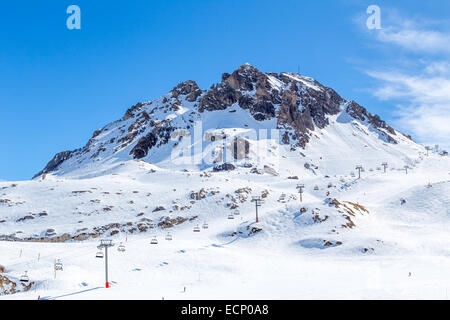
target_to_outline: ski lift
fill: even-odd
[[[198,225],[197,225],[193,228],[193,232],[200,232],[200,229]]]
[[[234,219],[234,214],[230,213],[228,216],[229,221],[230,220]]]
[[[208,225],[205,221],[203,225],[202,224],[203,229],[208,229],[209,226]]]
[[[103,252],[101,250],[96,253],[96,258],[103,258],[104,256]]]
[[[125,250],[126,250],[124,245],[121,243],[123,242],[121,242],[117,249],[119,252],[125,252]]]
[[[318,191],[319,189],[320,188],[316,185],[314,188],[315,191]]]
[[[60,259],[57,259],[55,262],[54,267],[55,271],[60,270],[58,271],[63,271],[63,265]]]
[[[373,168],[370,168],[369,171],[372,172],[374,171]]]
[[[379,171],[382,169],[379,167],[377,167],[376,170]]]
[[[29,282],[29,278],[27,274],[27,271],[25,271],[25,272],[20,278],[20,282],[25,283],[23,284],[28,284]]]
[[[166,240],[170,241],[174,239],[173,238],[171,234],[169,233],[168,232],[165,238],[165,240]]]
[[[158,242],[156,236],[152,238],[150,243],[152,244],[156,244],[154,245],[158,244]]]
[[[239,215],[240,215],[240,214],[239,210],[235,210],[234,213],[234,215],[237,215],[235,216]]]

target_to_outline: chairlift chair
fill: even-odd
[[[121,242],[117,249],[119,252],[125,252],[126,250],[125,246],[121,243],[123,242]]]
[[[209,227],[207,222],[204,222],[203,226],[202,224],[203,229],[208,229],[208,227]]]
[[[229,221],[230,220],[234,219],[234,215],[233,214],[229,214],[228,217]]]
[[[158,241],[156,237],[155,237],[151,239],[151,244],[156,244],[154,245],[158,244]]]
[[[29,278],[27,274],[27,271],[25,271],[25,272],[20,278],[20,282],[25,283],[23,284],[28,284],[29,282]]]
[[[103,252],[101,250],[96,253],[96,258],[103,258],[104,256]]]
[[[197,225],[193,228],[193,232],[200,232],[200,229],[198,225]]]
[[[168,232],[165,238],[165,239],[169,241],[173,240],[173,238],[171,234],[169,233]]]
[[[234,215],[240,215],[240,214],[239,210],[235,210],[234,213]]]
[[[319,187],[316,185],[314,188],[315,191],[319,190]]]

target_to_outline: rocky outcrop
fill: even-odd
[[[153,132],[151,132],[139,140],[135,147],[130,151],[130,155],[132,155],[134,159],[139,159],[143,158],[147,156],[148,152],[152,147],[156,145],[158,138]]]
[[[304,80],[312,82],[311,86],[302,85],[301,76],[285,73],[278,74],[274,73],[264,74],[252,66],[245,64],[231,74],[223,73],[222,82],[210,89],[201,99],[199,103],[199,112],[223,110],[235,104],[251,113],[256,120],[260,121],[269,120],[277,117],[278,128],[293,129],[292,133],[284,135],[282,141],[286,144],[292,144],[304,147],[309,141],[308,132],[317,128],[321,129],[329,124],[328,116],[341,112],[341,104],[345,101],[333,89],[325,87],[313,79]],[[271,82],[275,80],[282,84],[282,88],[275,88]]]
[[[225,109],[236,103],[243,109],[248,109],[255,119],[259,121],[267,120],[275,117],[275,108],[274,104],[279,103],[280,99],[277,95],[273,93],[268,81],[268,77],[252,66],[245,64],[231,74],[225,73],[222,76],[222,82],[212,87],[201,99],[199,103],[199,112],[221,110]]]
[[[173,88],[171,92],[173,97],[177,98],[181,95],[185,95],[187,101],[192,102],[196,101],[201,94],[202,94],[202,90],[200,89],[195,81],[189,80],[178,84],[175,88]]]
[[[385,121],[381,120],[379,116],[369,113],[365,108],[361,106],[357,103],[352,100],[348,106],[347,105],[346,112],[354,118],[364,122],[367,122],[372,125],[374,129],[381,129],[380,133],[389,143],[397,144],[397,141],[390,135],[397,135],[394,129],[388,125],[387,125]]]
[[[130,152],[129,154],[133,156],[134,159],[140,159],[146,157],[148,154],[149,150],[156,146],[160,146],[168,143],[170,139],[175,128],[171,126],[169,121],[165,121],[160,123],[153,123],[154,127],[152,131],[143,137],[139,139],[137,143]]]
[[[235,170],[236,167],[233,164],[229,163],[223,163],[223,164],[213,167],[213,170],[214,172],[227,171]]]
[[[24,292],[28,291],[35,286],[35,283],[33,282],[26,283],[16,282],[4,275],[0,275],[0,296],[3,295],[11,295],[20,292]]]
[[[49,173],[54,171],[57,170],[62,163],[71,157],[74,151],[64,151],[55,155],[51,161],[47,164],[45,168],[33,177],[33,179],[45,173]]]

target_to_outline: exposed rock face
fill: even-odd
[[[66,160],[72,156],[73,151],[64,151],[55,155],[53,159],[48,163],[44,169],[33,177],[33,178],[42,175],[40,174],[48,173],[54,171]]]
[[[178,84],[171,92],[173,97],[177,99],[179,95],[187,95],[186,100],[190,102],[192,102],[196,101],[198,97],[202,94],[202,90],[200,89],[195,81],[189,80]]]
[[[158,145],[160,146],[167,143],[170,139],[175,128],[171,127],[169,122],[164,122],[160,124],[155,124],[154,129],[144,137],[140,138],[135,147],[130,151],[130,155],[132,155],[134,159],[140,159],[145,157],[148,155],[148,151],[155,146]]]
[[[214,172],[227,171],[235,170],[235,166],[233,164],[229,163],[223,163],[223,164],[215,166],[213,169]]]
[[[243,65],[231,74],[223,74],[221,83],[209,90],[200,100],[199,112],[219,110],[223,110],[235,104],[244,109],[248,109],[255,119],[259,121],[269,120],[277,116],[278,128],[293,129],[294,134],[284,134],[282,142],[288,144],[294,144],[304,147],[309,140],[307,132],[317,128],[321,129],[329,124],[327,116],[339,113],[344,100],[332,89],[323,86],[314,80],[296,75],[285,73],[278,74],[272,73],[263,74],[255,68],[249,65]],[[274,81],[279,83],[279,88],[273,85]]]
[[[130,151],[130,155],[134,155],[132,156],[136,159],[140,159],[143,158],[148,155],[148,150],[155,146],[158,140],[157,136],[152,132],[151,132],[139,140],[135,147]]]
[[[152,212],[164,211],[166,209],[162,206],[159,206],[155,208]]]
[[[205,199],[208,193],[204,188],[201,188],[200,191],[196,192],[192,191],[189,196],[191,199],[196,200],[200,200]]]
[[[189,219],[182,217],[178,216],[180,217],[175,218],[165,217],[161,217],[160,221],[158,224],[158,226],[164,229],[171,228],[175,226],[183,223]]]
[[[266,75],[262,73],[251,65],[245,64],[231,74],[225,73],[222,76],[222,82],[212,88],[201,98],[200,103],[199,112],[219,110],[223,110],[236,103],[243,109],[248,109],[255,119],[259,121],[267,120],[275,117],[275,108],[274,104],[280,103],[280,99],[277,91],[273,92]]]
[[[372,125],[376,129],[381,129],[384,131],[379,131],[382,136],[389,142],[392,143],[397,144],[397,141],[389,135],[397,135],[394,129],[388,125],[387,125],[385,121],[381,120],[378,115],[374,115],[370,113],[364,108],[352,100],[348,106],[347,105],[346,112],[354,118],[362,121],[366,121]]]
[[[174,135],[179,139],[175,143],[174,148],[185,138],[190,139],[190,130],[194,121],[201,120],[205,113],[228,109],[232,112],[236,112],[236,108],[247,110],[256,121],[276,120],[273,129],[281,129],[282,143],[290,145],[293,150],[297,147],[305,148],[313,131],[322,129],[329,125],[329,116],[346,111],[351,117],[369,124],[385,142],[396,144],[396,132],[376,115],[370,113],[354,101],[346,101],[332,89],[324,86],[314,79],[291,73],[263,73],[249,64],[244,64],[230,74],[224,72],[221,82],[204,91],[200,89],[195,81],[190,80],[180,83],[166,95],[152,102],[139,102],[127,110],[123,118],[95,131],[92,137],[84,147],[80,149],[58,153],[37,176],[46,173],[54,172],[70,159],[78,165],[85,161],[97,161],[105,155],[111,156],[127,148],[127,154],[133,159],[141,159],[149,156],[151,150],[168,144],[174,134],[181,130],[186,133]],[[248,155],[250,146],[247,140],[238,140],[227,146],[235,159],[242,159]],[[111,130],[115,132],[107,139],[105,138]],[[183,104],[189,104],[189,113]],[[182,116],[178,117],[174,112]]]

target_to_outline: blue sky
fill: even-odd
[[[139,101],[154,99],[166,93],[179,82],[190,79],[195,80],[203,90],[220,80],[222,72],[231,72],[246,61],[266,72],[299,71],[333,88],[345,98],[355,100],[393,125],[424,143],[439,143],[449,148],[450,96],[450,2],[446,0],[422,1],[367,1],[345,0],[322,1],[280,0],[276,1],[254,0],[112,1],[22,1],[0,4],[0,120],[1,136],[0,179],[13,180],[28,179],[45,166],[55,153],[82,147],[91,136],[93,131],[121,117],[128,107]],[[66,25],[66,7],[76,3],[81,9],[81,30],[67,30]],[[373,3],[381,8],[381,30],[367,30],[367,7]]]

